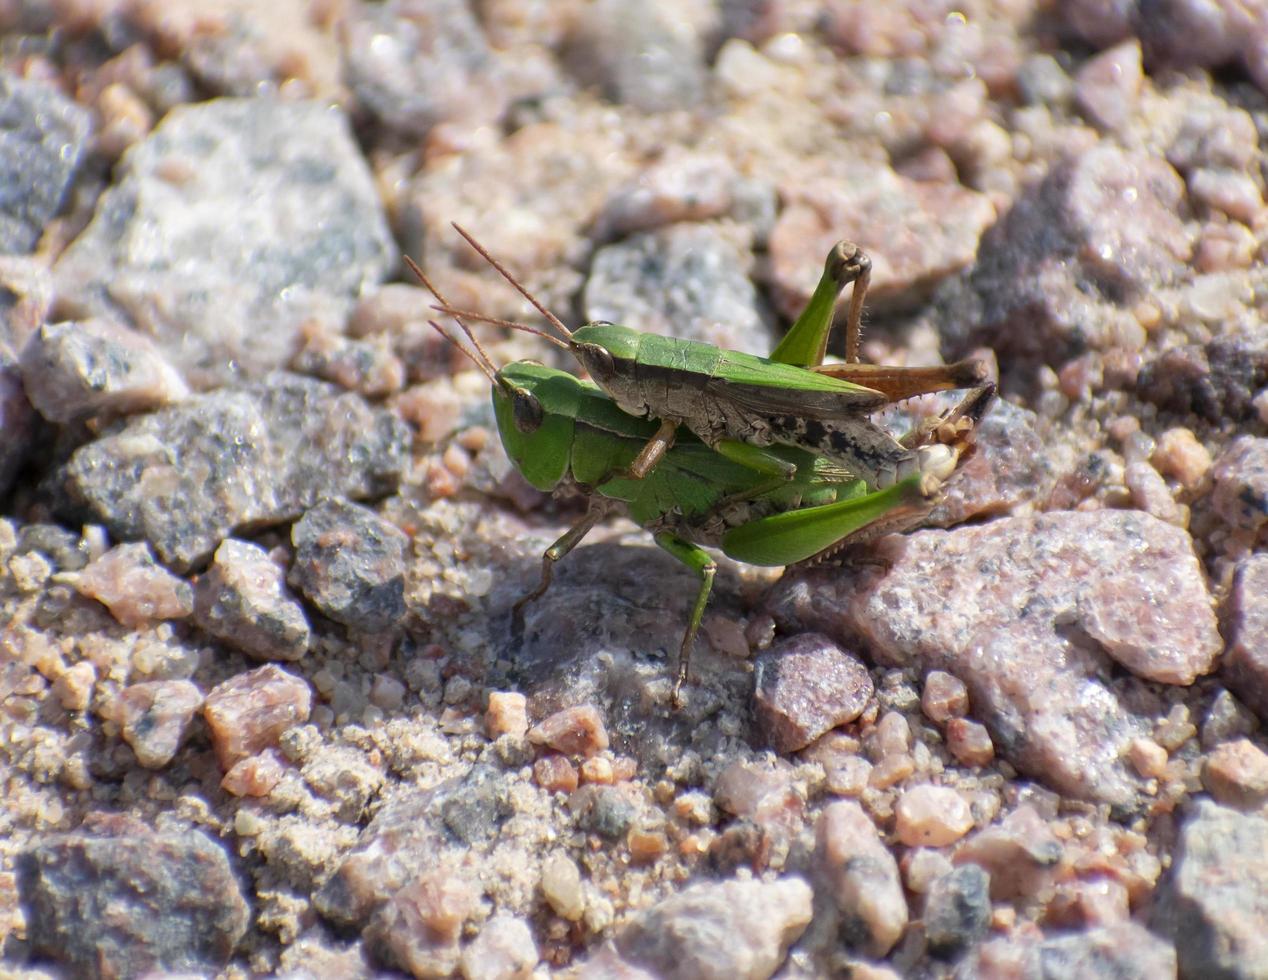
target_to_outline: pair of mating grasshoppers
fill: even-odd
[[[983,362],[971,360],[930,368],[887,367],[858,362],[860,323],[871,260],[848,241],[834,246],[806,309],[768,359],[720,349],[709,344],[659,337],[608,323],[589,323],[571,332],[470,235],[454,228],[547,319],[557,335],[454,308],[411,260],[405,261],[438,301],[437,309],[455,319],[475,348],[465,352],[490,381],[498,430],[511,461],[532,485],[543,492],[571,486],[588,495],[587,513],[544,552],[540,584],[514,606],[514,617],[549,588],[553,566],[605,517],[622,510],[699,577],[700,587],[682,640],[673,699],[677,704],[717,568],[702,545],[716,547],[735,560],[757,565],[784,566],[824,559],[853,544],[915,525],[934,507],[943,486],[972,448],[972,434],[996,394]],[[594,382],[528,360],[496,368],[464,321],[482,321],[534,332],[572,353]],[[963,388],[968,392],[951,410],[895,438],[868,417],[875,411],[911,396]],[[839,298],[850,285],[845,364],[823,364]]]

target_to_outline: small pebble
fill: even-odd
[[[495,692],[489,694],[485,718],[486,731],[492,740],[504,735],[510,735],[518,738],[524,736],[529,728],[526,696],[517,692]]]
[[[557,915],[572,922],[580,920],[585,911],[586,903],[580,872],[576,863],[562,853],[556,852],[547,858],[541,868],[541,890],[547,902]]]
[[[965,766],[978,767],[989,765],[994,758],[994,745],[988,730],[981,724],[965,718],[956,718],[948,722],[945,735],[948,749],[956,760]]]
[[[1140,737],[1132,740],[1129,747],[1129,758],[1133,766],[1140,775],[1145,778],[1160,778],[1165,774],[1169,758],[1166,749],[1151,739]]]
[[[921,702],[923,713],[932,721],[941,724],[967,713],[969,704],[967,686],[952,674],[936,670],[930,672],[925,679]]]
[[[1175,427],[1163,432],[1159,438],[1152,459],[1155,466],[1164,476],[1175,479],[1188,491],[1195,491],[1202,483],[1212,465],[1212,456],[1189,428]]]
[[[222,789],[236,797],[265,797],[282,780],[286,769],[285,759],[274,749],[266,749],[265,751],[237,762],[225,774],[220,783]]]
[[[895,832],[901,842],[910,847],[944,847],[961,839],[973,826],[974,822],[969,806],[960,793],[951,788],[928,785],[920,785],[905,790],[895,805]]]
[[[537,745],[546,745],[566,755],[575,756],[592,756],[608,748],[609,741],[602,717],[595,705],[587,704],[564,709],[549,716],[528,731],[527,736],[530,742]]]
[[[569,794],[576,790],[579,783],[578,770],[562,755],[549,754],[542,757],[535,761],[533,767],[534,780],[540,787],[548,792],[561,792]]]
[[[312,694],[309,683],[271,664],[252,671],[234,676],[212,689],[203,705],[203,712],[221,768],[226,771],[239,761],[276,744],[283,733],[307,720],[311,709]]]
[[[1215,747],[1203,763],[1201,775],[1203,785],[1217,802],[1240,809],[1256,809],[1268,801],[1268,754],[1248,739],[1243,738],[1236,741],[1223,743]]]
[[[194,683],[183,680],[145,682],[131,685],[121,691],[114,706],[115,716],[121,727],[121,736],[134,751],[140,764],[151,769],[161,768],[171,761],[186,735],[190,720],[203,702],[202,693]]]

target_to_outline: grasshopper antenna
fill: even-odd
[[[446,305],[442,303],[433,305],[433,309],[452,317],[460,323],[465,319],[524,332],[538,336],[564,350],[572,350],[569,344],[542,330],[520,322],[493,317],[483,314],[459,309]]]
[[[496,259],[466,231],[456,223],[452,223],[453,227],[467,242],[475,250],[546,319],[566,340],[571,340],[572,333],[561,321],[540,302]]]
[[[470,358],[493,384],[500,383],[492,360],[466,323],[459,317],[454,318],[477,353],[478,357],[473,355],[459,344],[434,321],[427,321],[438,333]],[[422,270],[409,256],[405,255],[403,260],[420,282],[442,303],[447,305],[447,301]]]

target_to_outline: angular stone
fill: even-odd
[[[1076,977],[1080,980],[1152,980],[1177,976],[1177,949],[1140,924],[1128,922],[1072,933],[1048,935],[1035,931],[1016,930],[1015,935],[989,940],[958,964],[957,973],[967,977],[1007,976],[1026,977]],[[1180,976],[1204,976],[1181,972]]]
[[[389,960],[416,977],[449,977],[457,970],[461,953],[459,941],[464,924],[477,910],[480,892],[474,884],[448,869],[428,871],[398,890],[378,912],[367,930],[367,940]]]
[[[830,897],[839,915],[842,939],[849,946],[877,959],[885,957],[899,939],[908,922],[908,910],[896,861],[881,839],[875,826],[859,804],[852,801],[838,801],[825,808],[820,816],[816,831],[816,862]]]
[[[218,685],[209,692],[202,708],[220,766],[226,771],[239,761],[276,745],[281,735],[289,729],[306,721],[310,714],[312,692],[305,681],[273,665],[267,665],[252,671],[237,675]]]
[[[824,257],[847,228],[851,239],[869,253],[873,266],[867,306],[880,310],[901,310],[920,306],[939,282],[974,261],[980,236],[996,219],[996,210],[989,198],[955,183],[920,182],[903,177],[888,167],[873,165],[851,169],[849,180],[835,174],[783,188],[787,199],[768,241],[776,303],[787,317],[799,316],[822,273]]]
[[[586,318],[632,325],[645,332],[714,344],[725,348],[764,355],[773,347],[773,334],[762,313],[758,296],[748,273],[753,259],[711,225],[680,224],[634,235],[599,250],[594,256],[583,298]]]
[[[1264,721],[1268,721],[1268,555],[1256,554],[1243,560],[1238,567],[1227,604],[1228,648],[1221,666],[1222,675],[1231,690]]]
[[[26,342],[21,361],[24,386],[32,403],[48,421],[66,423],[98,415],[124,415],[155,408],[181,400],[188,395],[188,389],[178,372],[170,365],[148,337],[110,320],[96,319],[79,322],[67,322],[43,326]]]
[[[926,938],[931,952],[936,956],[953,957],[973,946],[985,936],[991,921],[990,879],[985,870],[975,864],[966,864],[936,879],[927,894],[923,917]]]
[[[539,952],[530,927],[522,918],[500,912],[483,925],[475,939],[463,949],[461,960],[462,975],[470,980],[529,980],[539,959]]]
[[[306,596],[324,615],[354,629],[370,632],[388,629],[397,624],[405,615],[405,565],[410,539],[397,527],[363,506],[333,499],[325,500],[308,510],[292,529],[295,558],[287,581]]]
[[[132,748],[142,766],[153,769],[161,768],[171,761],[187,734],[189,723],[203,701],[202,692],[189,680],[138,682],[120,690],[114,712],[115,720],[119,723],[123,740]]]
[[[124,427],[78,449],[67,466],[67,487],[72,497],[89,506],[119,539],[148,539],[164,561],[183,571],[205,558],[235,529],[284,522],[328,495],[359,498],[383,494],[396,487],[406,467],[411,436],[405,424],[393,414],[372,408],[357,396],[320,381],[279,373],[242,388],[194,397],[182,404],[131,420]]]
[[[981,866],[990,876],[992,897],[998,900],[1033,897],[1052,884],[1062,853],[1062,845],[1032,806],[1023,805],[1007,815],[1000,823],[976,832],[955,849],[956,864],[972,863]]]
[[[924,784],[905,789],[895,805],[895,833],[901,842],[910,847],[944,847],[956,842],[973,827],[973,818],[967,802],[954,788]]]
[[[661,112],[694,106],[703,97],[707,75],[702,41],[692,17],[679,5],[663,0],[632,4],[619,0],[600,0],[586,7],[569,51],[569,66],[585,85],[598,85],[609,99],[648,112]]]
[[[194,620],[200,627],[229,645],[261,660],[299,660],[307,650],[310,637],[309,626],[302,607],[286,589],[283,571],[260,546],[228,538],[217,549],[209,569],[197,579],[194,589]]]
[[[1176,942],[1182,977],[1264,977],[1268,954],[1268,818],[1240,813],[1200,799],[1183,823],[1170,874],[1162,881],[1150,922],[1152,929]]]
[[[106,819],[107,837],[81,833],[54,836],[17,856],[19,894],[25,911],[27,934],[32,950],[77,976],[138,976],[152,972],[200,974],[219,971],[229,960],[248,925],[249,911],[224,849],[199,830],[157,834],[137,822],[116,817]]]
[[[115,181],[100,200],[92,223],[60,257],[55,268],[59,301],[72,316],[114,316],[151,335],[191,383],[202,388],[246,374],[256,377],[288,362],[299,345],[299,333],[306,320],[340,324],[363,287],[382,280],[396,260],[395,249],[369,169],[342,113],[323,103],[251,98],[213,100],[172,108],[153,132],[122,159]]]
[[[787,877],[768,882],[758,880],[705,882],[689,886],[642,913],[618,935],[615,947],[624,961],[665,980],[730,977],[740,980],[758,980],[772,976],[784,960],[789,946],[801,935],[812,918],[812,890],[801,878]]]
[[[1071,795],[1128,805],[1140,790],[1139,776],[1125,766],[1124,755],[1132,739],[1148,734],[1135,708],[1129,710],[1123,699],[1147,696],[1129,682],[1110,688],[1102,679],[1108,659],[1151,681],[1185,685],[1212,668],[1221,647],[1207,586],[1186,532],[1147,515],[1124,511],[1097,511],[1014,518],[948,532],[926,531],[886,539],[881,554],[890,567],[888,575],[844,577],[824,571],[785,577],[769,600],[781,625],[790,631],[816,629],[841,640],[861,634],[880,661],[952,672],[968,685],[975,717],[988,726],[997,751],[1020,769]]]
[[[565,709],[549,716],[528,731],[527,736],[530,742],[540,745],[547,745],[564,754],[592,756],[609,747],[609,740],[602,716],[595,705],[586,704]]]
[[[1248,739],[1243,738],[1216,746],[1204,760],[1201,774],[1204,787],[1218,803],[1237,809],[1255,811],[1268,801],[1268,754]]]
[[[1232,526],[1256,533],[1268,520],[1268,438],[1241,436],[1231,442],[1215,460],[1212,473],[1214,484],[1211,494],[1211,503],[1216,512]]]
[[[0,186],[7,188],[0,209],[0,254],[25,253],[33,251],[48,222],[58,213],[74,180],[87,145],[92,123],[88,111],[60,93],[54,86],[43,82],[21,79],[6,73],[0,75],[0,112],[4,120],[0,138]]]
[[[508,102],[500,66],[467,0],[440,0],[423,4],[399,0],[379,4],[359,5],[350,10],[344,28],[345,76],[359,103],[385,126],[409,138],[420,139],[439,123],[452,121],[469,128],[496,123]]]
[[[801,750],[830,729],[854,720],[861,714],[875,692],[871,677],[862,663],[822,635],[803,634],[780,643],[759,655],[755,663],[755,712],[757,721],[770,745],[779,753]]]
[[[80,594],[99,601],[109,609],[113,617],[125,626],[138,627],[158,620],[186,618],[193,610],[193,591],[187,582],[174,576],[155,561],[147,544],[140,543],[118,545],[92,561],[76,576],[75,587]]]

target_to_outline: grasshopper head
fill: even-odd
[[[574,354],[594,380],[602,386],[614,379],[618,372],[617,361],[632,362],[636,360],[642,335],[638,332],[629,328],[602,321],[596,321],[585,325],[575,331],[570,345]]]

